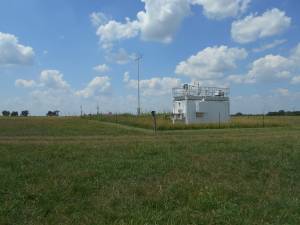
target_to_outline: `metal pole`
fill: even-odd
[[[136,60],[138,64],[138,72],[137,70],[138,74],[138,104],[137,111],[137,115],[140,115],[141,111],[140,98],[140,61],[142,58],[141,54],[140,56],[139,54],[136,59]]]
[[[140,114],[140,57],[138,60],[138,107],[137,112],[139,116]]]
[[[155,135],[157,131],[156,113],[157,112],[153,111],[151,112],[153,119],[153,129]]]

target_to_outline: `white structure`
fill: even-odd
[[[229,92],[229,88],[203,87],[197,85],[193,85],[185,84],[180,88],[173,88],[173,123],[177,120],[183,121],[187,124],[200,123],[222,123],[230,121],[230,107]]]

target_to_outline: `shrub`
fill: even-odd
[[[10,111],[8,111],[4,110],[3,112],[2,110],[2,115],[5,116],[10,116]]]
[[[18,117],[19,115],[17,111],[13,111],[11,114],[11,117]]]
[[[21,112],[21,116],[26,117],[29,115],[29,111],[27,110],[25,110]]]

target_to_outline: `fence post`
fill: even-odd
[[[156,115],[156,112],[154,111],[151,112],[153,119],[153,128],[155,135],[157,131]]]

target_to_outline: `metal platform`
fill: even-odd
[[[229,101],[229,97],[219,96],[197,96],[191,95],[188,95],[184,96],[177,96],[173,97],[174,102],[175,101],[192,100],[209,101]]]
[[[214,100],[216,101],[226,99],[228,100],[230,92],[229,88],[209,87],[203,87],[195,85],[184,84],[183,87],[179,88],[173,88],[172,91],[173,96],[174,100],[182,100],[187,98],[189,99],[193,99],[197,100],[201,99],[205,99],[213,101]]]

